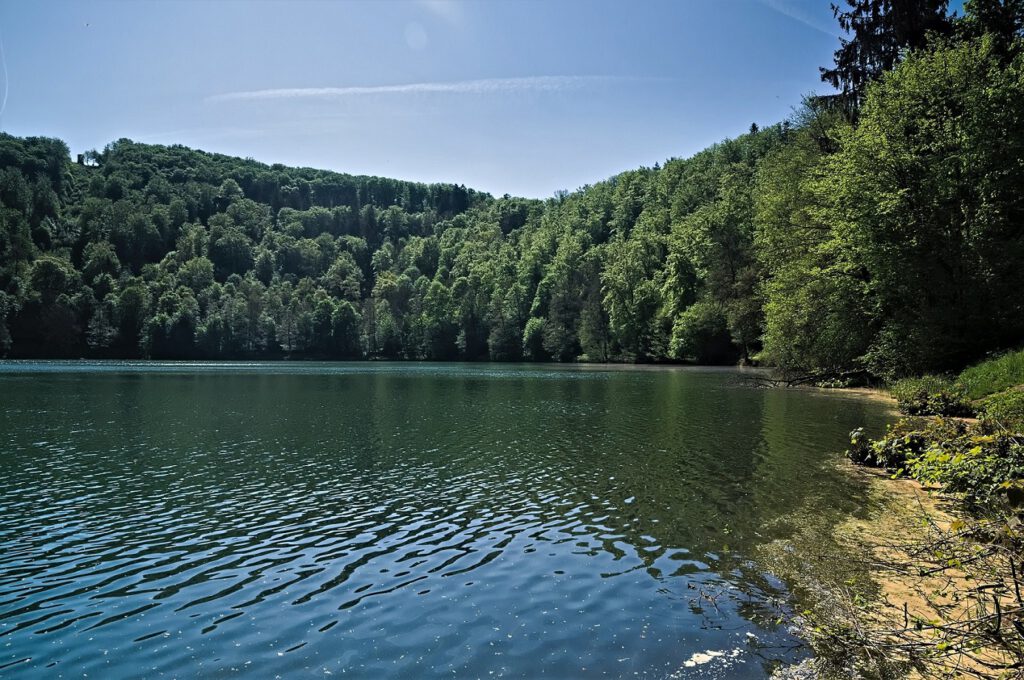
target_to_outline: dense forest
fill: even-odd
[[[455,185],[431,185],[266,164],[187,149],[121,140],[73,160],[61,140],[0,135],[0,353],[10,357],[298,358],[766,363],[795,374],[828,377],[871,375],[887,378],[958,367],[988,352],[1024,342],[1024,57],[1021,52],[1024,1],[970,0],[959,18],[942,1],[850,1],[835,14],[848,36],[822,75],[840,94],[808,98],[788,121],[751,130],[687,158],[637,170],[544,201],[486,195]]]

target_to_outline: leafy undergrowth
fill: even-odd
[[[933,415],[966,417],[974,415],[974,411],[964,391],[953,380],[940,376],[931,375],[918,378],[901,379],[890,387],[890,391],[897,402],[897,406],[902,413],[909,415]]]
[[[1012,431],[1020,432],[1024,431],[1024,390],[1016,389],[994,395],[982,401],[979,409],[983,419],[987,420],[999,427]]]
[[[984,418],[973,424],[958,419],[936,418],[918,419],[906,418],[889,428],[885,436],[876,440],[866,439],[860,430],[853,432],[848,456],[854,463],[884,468],[899,476],[910,477],[939,487],[946,493],[956,494],[970,509],[982,512],[1007,512],[1017,507],[1018,494],[1024,499],[1024,436],[991,419]]]

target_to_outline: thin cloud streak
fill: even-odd
[[[608,76],[537,76],[533,77],[502,78],[447,82],[429,82],[394,85],[306,88],[285,88],[235,92],[216,95],[206,98],[210,102],[297,99],[333,99],[371,95],[406,94],[464,94],[475,95],[531,92],[555,92],[617,82],[635,81],[639,79]]]
[[[788,0],[757,0],[758,3],[778,13],[824,34],[834,37],[841,37],[841,33],[837,28],[825,27],[810,17],[801,9]]]

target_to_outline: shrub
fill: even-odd
[[[911,415],[966,416],[973,415],[973,411],[962,389],[947,379],[939,376],[930,375],[919,378],[902,379],[891,386],[890,391],[896,399],[899,410],[904,414]]]
[[[975,426],[955,439],[936,439],[918,456],[909,461],[909,474],[923,482],[940,484],[945,492],[962,494],[966,502],[977,507],[991,507],[995,501],[1005,498],[1010,489],[1017,488],[1024,477],[1024,444],[1017,438],[1004,434],[986,434],[979,426]]]
[[[919,419],[905,418],[888,427],[884,437],[874,440],[865,437],[862,428],[851,432],[851,449],[847,451],[847,455],[854,463],[874,467],[884,468],[900,474],[904,473],[907,465],[921,455],[932,442],[938,439],[950,439],[960,436],[966,427],[961,421],[937,419],[926,421]]]
[[[992,507],[994,503],[1009,500],[1024,480],[1024,438],[995,429],[991,423],[985,421],[969,425],[963,421],[954,419],[911,419],[907,418],[890,427],[885,436],[876,440],[867,440],[859,429],[851,434],[852,446],[847,455],[856,463],[885,468],[899,475],[907,475],[926,483],[940,485],[945,492],[960,494],[967,503],[979,507]]]

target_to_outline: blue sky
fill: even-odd
[[[827,0],[632,0],[628,2],[533,0],[283,2],[177,1],[49,2],[1,1],[0,14],[8,93],[0,125],[9,134],[59,136],[75,152],[101,147],[121,137],[156,143],[175,143],[259,160],[424,181],[453,181],[494,193],[542,197],[598,181],[621,171],[693,153],[716,141],[786,118],[805,93],[826,91],[817,68],[829,62],[839,39]]]

